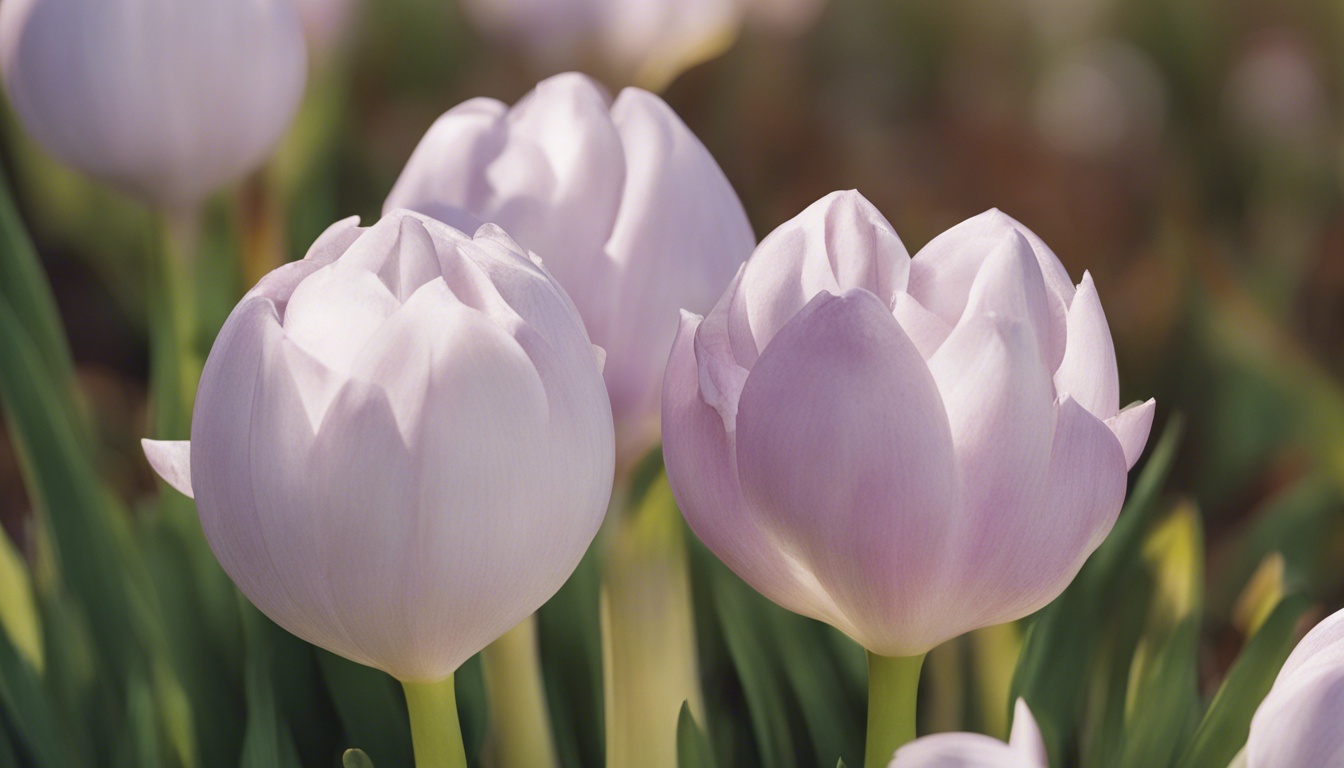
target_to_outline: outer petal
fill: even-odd
[[[1252,721],[1247,747],[1247,768],[1311,768],[1344,764],[1344,730],[1340,726],[1341,715],[1344,711],[1344,667],[1337,664],[1295,670],[1287,680],[1281,676],[1257,711]]]
[[[605,374],[618,427],[618,450],[627,462],[636,460],[658,441],[662,382],[666,363],[677,328],[676,316],[679,308],[702,314],[709,311],[755,245],[755,237],[738,197],[708,151],[662,100],[640,89],[625,89],[612,107],[612,119],[621,137],[627,170],[619,217],[605,251],[619,274],[610,296],[602,297],[587,314],[593,339],[607,350],[611,360]]]
[[[1015,220],[995,209],[972,218],[942,233],[917,253],[911,265],[909,292],[923,304],[950,325],[956,325],[967,306],[972,285],[985,260],[1005,239],[1015,232],[1026,239],[1037,261],[1048,291],[1049,334],[1042,340],[1046,349],[1045,361],[1050,372],[1059,366],[1065,350],[1066,313],[1074,294],[1074,288],[1065,269],[1054,254],[1035,234]]]
[[[402,568],[388,590],[399,594],[412,630],[403,634],[425,644],[394,657],[414,660],[394,673],[404,679],[439,679],[536,609],[564,583],[595,536],[606,510],[612,479],[612,434],[610,411],[593,356],[586,346],[569,364],[577,367],[573,374],[544,380],[519,342],[486,316],[455,301],[441,281],[425,285],[370,345],[369,357],[359,365],[386,391],[416,462],[409,529],[413,534],[401,552]],[[439,335],[424,334],[431,326],[444,329]],[[453,647],[437,639],[451,636]]]
[[[1041,510],[1055,433],[1054,393],[1049,374],[1041,360],[1032,309],[1041,305],[1040,274],[1025,242],[1019,238],[1006,241],[987,259],[972,290],[971,300],[960,323],[929,362],[947,411],[963,485],[963,507],[956,521],[961,533],[953,538],[959,554],[958,581],[948,585],[951,600],[974,599],[992,605],[1000,593],[968,594],[965,587],[971,583],[997,584],[1001,573],[976,559],[982,557],[1025,557],[1027,553],[1005,548],[999,536],[1033,537],[1042,535],[1042,530],[1029,524]]]
[[[189,498],[193,496],[190,471],[190,441],[165,441],[142,439],[142,447],[151,466],[166,483]]]
[[[872,651],[886,655],[913,655],[927,651],[941,628],[931,588],[944,567],[944,537],[958,501],[958,483],[950,431],[933,380],[917,350],[880,300],[865,290],[853,290],[840,297],[822,294],[778,333],[752,369],[742,391],[737,420],[737,459],[744,497],[759,523],[774,534],[778,545],[809,567],[841,611],[828,619]]]
[[[451,224],[460,211],[489,209],[493,196],[485,172],[490,162],[496,159],[507,145],[507,128],[504,119],[509,107],[495,99],[477,98],[462,103],[438,118],[416,147],[384,204],[384,214],[403,208],[415,210]]]
[[[1045,764],[1039,763],[1023,753],[1002,742],[982,734],[962,733],[947,733],[923,737],[898,749],[889,768],[1045,768]]]
[[[1042,768],[1048,768],[1049,761],[1041,731],[1029,707],[1023,699],[1019,698],[1015,701],[1013,725],[1008,744],[1016,751],[1030,758],[1034,763]]]
[[[1128,406],[1106,422],[1122,445],[1125,455],[1127,468],[1132,469],[1146,446],[1155,414],[1155,400],[1150,400]]]
[[[1113,526],[1124,500],[1127,472],[1121,447],[1108,428],[1067,396],[1059,405],[1049,469],[1037,504],[1001,510],[996,514],[984,515],[956,541],[965,543],[957,596],[965,602],[958,614],[974,622],[965,629],[1011,621],[1036,611],[1059,595]]]
[[[682,513],[693,531],[725,564],[758,591],[789,610],[818,619],[834,615],[836,609],[809,574],[769,536],[754,517],[747,512],[738,482],[733,438],[726,432],[723,417],[702,399],[700,384],[706,359],[697,360],[696,331],[704,328],[701,318],[683,312],[680,329],[669,359],[663,391],[664,457],[668,479]]]
[[[1069,395],[1101,420],[1113,418],[1119,410],[1119,381],[1114,346],[1106,319],[1091,276],[1085,272],[1068,313],[1067,322],[1068,333],[1064,357],[1054,376],[1056,390],[1059,395]]]
[[[859,192],[832,192],[771,233],[753,253],[729,306],[730,330],[735,358],[748,369],[777,332],[820,292],[838,293],[860,287],[879,297],[892,311],[898,292],[905,290],[910,267],[908,252],[886,219]]]

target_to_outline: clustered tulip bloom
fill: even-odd
[[[890,768],[1049,768],[1049,761],[1039,728],[1029,708],[1023,700],[1017,699],[1012,730],[1008,743],[1004,743],[982,734],[964,733],[946,733],[923,737],[900,748],[890,763]]]
[[[943,233],[912,259],[886,219],[863,197],[850,191],[826,196],[763,241],[707,318],[684,314],[664,385],[664,455],[672,487],[690,527],[724,562],[756,589],[790,610],[831,623],[880,657],[915,657],[966,631],[1023,617],[1055,599],[1110,530],[1125,497],[1126,476],[1147,441],[1153,401],[1120,411],[1116,362],[1108,327],[1090,275],[1075,287],[1054,254],[1032,233],[1001,212],[990,211]]]
[[[1330,616],[1310,631],[1289,656],[1270,691],[1257,710],[1252,721],[1246,751],[1246,768],[1318,768],[1324,766],[1344,765],[1344,729],[1340,726],[1344,713],[1344,610]]]
[[[437,681],[545,603],[567,579],[600,528],[610,493],[613,469],[612,423],[598,358],[571,303],[554,280],[499,228],[484,225],[474,237],[408,212],[394,212],[366,230],[350,219],[330,227],[303,260],[275,270],[250,291],[226,321],[205,365],[188,443],[145,443],[150,460],[165,480],[194,497],[207,538],[224,569],[252,602],[282,627],[310,642],[409,682]]]
[[[739,198],[707,150],[663,101],[647,91],[626,88],[612,104],[605,90],[584,75],[566,74],[547,79],[512,108],[492,99],[472,99],[439,118],[417,147],[386,202],[386,207],[413,209],[453,224],[464,216],[498,224],[540,257],[574,300],[594,342],[607,351],[605,374],[616,424],[618,464],[627,468],[658,443],[662,377],[676,331],[678,309],[707,312],[756,243]]]
[[[142,0],[6,0],[0,4],[0,67],[11,104],[30,134],[59,160],[162,209],[192,210],[214,191],[258,168],[289,125],[299,105],[306,78],[306,50],[299,18],[291,0],[194,0],[190,2],[146,2]]]

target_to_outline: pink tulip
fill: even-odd
[[[1120,411],[1116,361],[1108,326],[1090,275],[1075,287],[1054,254],[1032,233],[998,210],[984,213],[940,235],[912,259],[888,222],[858,193],[830,194],[775,231],[761,244],[707,318],[685,312],[664,382],[664,451],[669,479],[686,520],[708,547],[753,587],[790,610],[831,623],[879,657],[915,657],[964,632],[1026,616],[1056,598],[1111,529],[1124,499],[1127,473],[1145,446],[1153,415],[1153,400]]]
[[[1269,693],[1259,707],[1252,720],[1246,752],[1247,768],[1315,768],[1344,765],[1344,670],[1344,610],[1328,617],[1307,634],[1288,658]]]
[[[309,642],[407,681],[437,681],[549,600],[572,572],[602,523],[614,471],[612,425],[598,360],[572,304],[551,277],[496,226],[484,226],[472,237],[410,212],[396,212],[364,230],[352,219],[335,224],[314,245],[305,260],[276,269],[247,294],[223,326],[204,368],[189,443],[145,442],[147,457],[167,482],[195,498],[205,533],[222,566],[246,596],[278,624]]]
[[[659,417],[664,369],[676,332],[678,308],[708,311],[756,243],[738,196],[706,149],[661,99],[640,89],[625,89],[613,104],[602,88],[583,75],[567,74],[548,79],[512,108],[491,99],[473,99],[442,115],[420,143],[387,200],[387,209],[406,207],[454,224],[464,216],[498,224],[539,256],[573,298],[594,341],[608,353],[605,375],[615,417],[618,464],[627,468],[659,442]]]
[[[1009,742],[1005,743],[981,734],[965,733],[947,733],[923,737],[900,748],[890,763],[890,768],[1049,768],[1049,762],[1039,728],[1026,703],[1020,699],[1016,702],[1014,722]]]

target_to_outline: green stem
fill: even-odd
[[[919,678],[925,655],[909,657],[885,657],[868,652],[869,701],[865,763],[865,768],[887,768],[897,748],[915,739],[916,734],[916,708]]]
[[[149,312],[151,355],[151,389],[153,401],[154,433],[162,439],[185,439],[189,437],[191,411],[202,364],[194,344],[196,327],[193,270],[198,239],[198,223],[193,216],[177,213],[165,213],[162,239],[150,269]]]
[[[530,617],[496,640],[481,653],[491,721],[491,739],[495,768],[557,768],[558,760],[551,736],[551,728],[538,653],[536,619]]]
[[[466,768],[467,764],[460,728],[453,679],[451,675],[442,681],[427,683],[402,681],[409,711],[416,768]]]

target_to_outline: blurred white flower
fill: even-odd
[[[1087,43],[1058,58],[1041,78],[1035,97],[1034,110],[1037,129],[1048,145],[1062,154],[1093,157],[1106,155],[1125,148],[1149,147],[1160,138],[1165,120],[1165,87],[1160,73],[1145,53],[1126,43],[1108,40]]]

